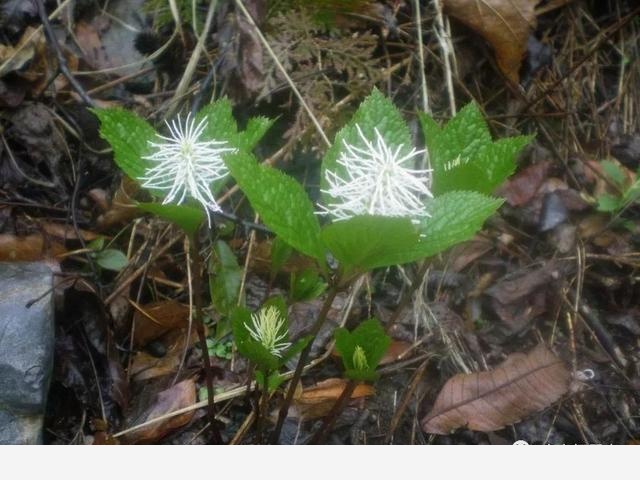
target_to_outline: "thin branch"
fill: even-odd
[[[90,107],[96,107],[95,103],[86,92],[82,86],[72,74],[69,69],[66,60],[55,35],[52,28],[42,0],[36,0],[38,11],[46,37],[55,53],[58,63],[59,70],[64,76],[72,87],[78,94],[84,103]]]

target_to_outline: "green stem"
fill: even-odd
[[[222,439],[217,426],[216,413],[216,409],[214,401],[214,383],[213,372],[208,350],[204,325],[202,314],[203,299],[201,274],[203,262],[201,257],[197,232],[189,238],[191,266],[193,287],[194,305],[195,310],[194,317],[197,332],[202,352],[204,365],[208,405],[208,415],[214,444],[222,444]]]
[[[300,380],[305,365],[316,337],[326,320],[328,313],[339,290],[339,282],[335,282],[334,286],[330,290],[323,304],[317,320],[313,325],[309,333],[311,339],[307,345],[301,352],[296,368],[288,389],[283,403],[279,411],[277,422],[269,443],[275,444],[278,443],[282,427],[287,416],[290,406],[292,402],[295,389]]]

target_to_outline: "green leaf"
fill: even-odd
[[[313,206],[302,186],[292,178],[277,170],[266,166],[260,165],[251,154],[241,151],[224,158],[232,175],[264,223],[287,243],[296,249],[324,264],[324,248],[320,238],[320,226],[315,214]]]
[[[274,120],[260,116],[251,118],[248,122],[245,130],[240,134],[240,143],[242,148],[249,152],[253,150],[269,128],[274,124]]]
[[[433,166],[442,164],[457,157],[470,158],[482,147],[492,142],[491,136],[481,112],[475,103],[470,103],[463,108],[446,124],[444,128],[440,128],[435,121],[425,114],[420,115],[425,142],[429,150]]]
[[[292,254],[294,249],[279,237],[275,237],[271,245],[271,258],[270,275],[273,280],[277,274],[283,267]]]
[[[293,343],[291,347],[284,352],[280,361],[282,366],[291,359],[298,354],[313,340],[313,336],[306,336]]]
[[[202,134],[203,139],[207,140],[226,141],[232,146],[246,151],[251,152],[266,132],[273,124],[273,120],[260,116],[249,119],[246,129],[242,132],[238,132],[238,128],[233,114],[231,102],[227,98],[223,98],[202,108],[196,116],[196,124],[204,118],[207,118],[207,126]]]
[[[300,273],[292,272],[290,280],[290,289],[289,293],[291,301],[294,302],[308,301],[316,298],[322,294],[326,289],[327,285],[317,271],[310,269],[306,269]]]
[[[376,136],[376,128],[390,147],[403,145],[407,150],[411,149],[412,141],[410,132],[400,112],[391,101],[375,88],[372,92],[361,104],[349,122],[336,134],[333,144],[327,151],[322,161],[321,182],[321,188],[326,190],[327,186],[325,171],[332,171],[343,178],[344,167],[337,164],[337,160],[344,148],[344,142],[359,148],[366,148],[357,130],[356,125],[360,127],[365,137],[374,140]],[[323,201],[325,205],[331,202],[331,197],[323,193]]]
[[[322,231],[322,238],[347,275],[364,272],[374,268],[390,266],[415,261],[415,256],[405,254],[416,247],[419,242],[419,233],[415,225],[407,218],[372,216],[358,216],[326,226]]]
[[[223,241],[217,241],[214,245],[214,255],[211,255],[209,269],[209,283],[212,302],[217,312],[224,316],[228,316],[238,303],[238,298],[242,277],[242,269],[239,265],[234,254],[228,245]]]
[[[376,378],[375,370],[391,343],[390,337],[386,335],[383,327],[377,319],[370,319],[363,322],[350,333],[346,328],[338,328],[335,333],[335,346],[341,357],[345,370],[345,375],[352,379],[359,380],[370,381]],[[358,346],[363,349],[366,357],[366,364],[368,368],[359,368],[354,363],[354,354]]]
[[[93,254],[95,260],[98,265],[102,268],[115,271],[119,271],[123,269],[128,264],[128,260],[125,254],[119,250],[113,249],[106,249]]]
[[[184,230],[189,236],[193,236],[197,232],[205,217],[205,214],[201,208],[192,207],[184,205],[149,203],[138,203],[137,207],[142,210],[156,215],[174,223]]]
[[[87,244],[87,248],[88,248],[96,252],[101,250],[104,248],[105,242],[105,237],[101,236],[99,236]]]
[[[449,192],[430,201],[428,207],[431,217],[423,220],[420,229],[423,236],[413,252],[407,252],[408,257],[412,256],[416,259],[435,255],[457,244],[470,239],[475,233],[481,229],[484,221],[494,213],[504,201],[475,192]]]
[[[610,180],[611,179],[619,187],[624,187],[625,183],[625,175],[621,168],[617,164],[612,161],[608,160],[602,160],[600,164],[604,172]]]
[[[465,107],[441,129],[437,125],[434,120],[423,113],[420,117],[421,123],[433,170],[433,181],[432,190],[436,196],[450,191],[467,190],[490,194],[516,169],[515,158],[524,146],[529,143],[532,137],[528,136],[519,136],[501,139],[493,143],[485,121],[475,102]]]
[[[286,376],[280,375],[277,371],[268,376],[267,381],[267,386],[269,393],[276,391],[279,386],[286,380]],[[257,369],[255,373],[256,382],[261,390],[264,385],[264,380],[265,376],[263,372]]]
[[[263,345],[252,338],[246,326],[251,324],[251,313],[245,307],[236,307],[232,313],[232,329],[238,352],[245,357],[256,364],[259,369],[268,372],[274,371],[279,367],[280,363],[279,359],[266,349]]]
[[[281,317],[285,319],[285,324],[288,325],[288,308],[285,299],[279,295],[275,295],[268,298],[262,305],[261,310],[268,308],[273,306],[277,308]]]
[[[143,176],[148,166],[148,162],[142,158],[152,152],[148,142],[156,139],[156,132],[150,124],[140,117],[129,111],[119,108],[93,109],[92,112],[100,119],[100,134],[102,138],[109,142],[113,150],[115,162],[126,175],[135,180]]]
[[[624,200],[618,197],[608,194],[602,194],[597,198],[598,202],[597,206],[597,210],[601,212],[605,212],[610,213],[618,211],[624,204]]]
[[[201,135],[202,139],[208,141],[227,141],[232,147],[239,147],[237,124],[233,115],[230,101],[226,98],[222,98],[213,103],[204,106],[197,114],[195,118],[195,123],[198,124],[201,120],[206,118],[207,124]]]

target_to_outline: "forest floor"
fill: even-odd
[[[273,238],[259,229],[244,228],[255,216],[241,194],[231,187],[218,198],[225,210],[248,222],[220,221],[215,238],[202,238],[204,255],[212,259],[209,273],[190,271],[185,235],[172,224],[137,210],[134,203],[145,196],[134,182],[120,174],[91,109],[121,107],[134,111],[161,129],[163,119],[197,110],[215,98],[229,97],[239,124],[258,114],[277,119],[257,149],[257,157],[302,181],[313,199],[318,197],[321,159],[326,147],[318,126],[330,140],[375,86],[401,109],[421,144],[416,113],[426,111],[442,124],[472,100],[480,107],[494,138],[532,133],[536,137],[520,156],[515,174],[496,192],[506,202],[472,240],[428,260],[428,268],[412,265],[376,270],[337,296],[311,353],[315,365],[305,373],[280,437],[280,443],[306,443],[346,385],[330,346],[331,328],[374,316],[384,322],[402,306],[375,385],[360,385],[325,441],[337,444],[511,444],[519,440],[534,444],[634,444],[640,439],[640,212],[640,10],[633,0],[444,0],[440,2],[404,0],[354,0],[350,1],[252,0],[221,2],[143,0],[31,2],[6,0],[0,8],[0,261],[45,261],[55,270],[56,339],[54,367],[45,422],[44,442],[55,444],[154,443],[187,444],[211,443],[201,348],[189,322],[193,276],[226,278],[212,245],[225,244],[226,266],[240,282],[238,298],[255,310],[269,294],[291,295],[292,277],[310,268],[310,259],[294,253],[276,276],[270,269]],[[228,320],[212,306],[205,280],[208,351],[213,363],[220,432],[224,443],[256,443],[255,412],[258,395],[246,389],[252,371],[234,349]],[[481,383],[535,364],[542,344],[570,379],[557,396],[549,379],[532,379],[528,387],[515,380],[486,395],[466,397],[455,407],[466,411],[468,425],[446,434],[435,434],[428,427],[438,393],[466,381]],[[299,336],[320,312],[325,295],[290,306],[291,336]],[[545,407],[520,415],[516,390],[533,388]],[[315,126],[271,56],[276,56],[320,123]],[[264,33],[270,51],[237,5],[244,5]],[[283,396],[278,391],[270,401],[269,430]],[[411,282],[419,286],[403,304]],[[142,422],[163,417],[140,429]]]

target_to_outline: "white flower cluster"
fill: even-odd
[[[416,220],[420,217],[429,216],[424,203],[425,197],[432,197],[430,189],[431,169],[418,170],[408,167],[416,158],[424,154],[426,150],[417,150],[413,148],[408,153],[402,144],[395,147],[389,146],[376,127],[376,138],[373,142],[365,136],[360,127],[356,125],[357,131],[364,148],[358,147],[343,141],[344,148],[336,162],[343,167],[344,176],[328,170],[324,174],[329,187],[323,191],[336,201],[320,207],[320,214],[328,214],[336,220],[346,220],[354,216],[366,214],[393,217],[408,217]]]
[[[207,119],[202,119],[197,125],[189,114],[183,126],[179,117],[170,123],[166,121],[169,131],[169,136],[157,135],[162,142],[149,142],[154,152],[143,158],[152,162],[153,166],[146,171],[144,176],[139,179],[145,188],[161,190],[169,190],[163,202],[182,204],[188,196],[202,204],[210,221],[210,212],[216,212],[221,210],[212,193],[211,186],[213,182],[226,176],[228,171],[222,159],[224,154],[237,151],[233,148],[225,147],[227,141],[201,140],[200,137],[207,126]]]
[[[376,127],[374,141],[367,138],[357,124],[357,132],[361,141],[359,147],[343,141],[344,148],[336,162],[341,167],[338,172],[326,170],[325,176],[328,186],[323,192],[333,199],[329,204],[320,206],[319,214],[327,214],[339,221],[366,214],[393,217],[407,217],[415,221],[429,215],[425,207],[425,199],[432,196],[430,189],[431,170],[410,168],[416,159],[425,154],[425,150],[407,149],[403,145],[389,146]],[[140,179],[144,188],[168,191],[163,202],[181,204],[188,198],[195,200],[204,207],[210,222],[210,213],[222,210],[212,194],[211,183],[226,176],[228,171],[223,159],[223,155],[237,150],[227,146],[227,141],[204,140],[200,138],[207,125],[206,118],[197,123],[189,114],[183,124],[179,118],[167,124],[170,136],[157,135],[161,142],[150,142],[153,152],[143,158],[153,163]]]
[[[283,341],[288,337],[288,331],[285,319],[281,316],[277,307],[273,306],[269,306],[260,310],[259,312],[252,314],[252,325],[244,324],[253,339],[260,343],[275,356],[280,357],[283,351],[289,347],[291,343]]]

